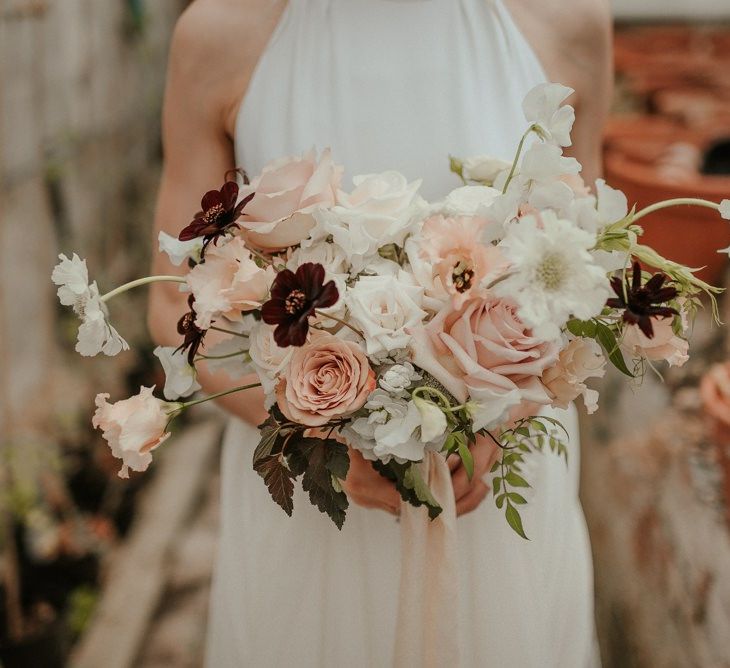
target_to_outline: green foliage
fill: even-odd
[[[566,326],[569,332],[575,336],[580,337],[591,338],[597,341],[605,351],[609,360],[619,371],[632,378],[636,376],[628,369],[617,339],[613,329],[604,323],[596,319],[588,321],[574,320],[568,322]]]
[[[387,464],[379,461],[372,462],[373,468],[386,478],[392,481],[404,501],[417,507],[426,505],[430,519],[435,519],[442,511],[441,507],[433,496],[428,485],[420,474],[417,463],[410,462],[402,464],[393,460]]]
[[[546,443],[552,452],[564,458],[568,463],[568,453],[564,438],[568,433],[558,420],[545,416],[535,416],[518,421],[514,427],[502,433],[497,440],[502,448],[501,458],[493,465],[491,472],[495,474],[492,480],[493,493],[497,509],[505,509],[505,517],[510,527],[522,538],[528,539],[523,526],[521,516],[517,506],[524,505],[529,501],[514,489],[530,489],[530,485],[524,476],[522,469],[526,457],[536,452],[543,452]]]

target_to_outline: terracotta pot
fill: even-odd
[[[698,146],[699,151],[701,140],[697,134],[676,121],[659,116],[643,115],[623,115],[611,118],[604,131],[604,146],[607,151],[620,152],[638,162],[649,164],[653,164],[660,160],[666,152],[669,145],[677,143],[685,143]]]
[[[718,133],[730,132],[730,88],[709,89],[694,87],[680,87],[658,91],[652,96],[650,107],[659,114],[673,119],[686,126],[694,128],[716,126]]]
[[[717,253],[718,249],[730,246],[730,225],[714,211],[697,207],[675,207],[646,216],[640,223],[645,232],[641,240],[652,247],[663,256],[691,267],[706,267],[698,273],[702,279],[715,283],[721,281],[728,262],[728,255]],[[616,150],[608,150],[604,157],[606,179],[608,183],[624,191],[631,205],[635,203],[640,208],[661,200],[679,197],[701,197],[719,202],[730,194],[730,176],[703,176],[698,173],[687,174],[683,180],[675,182],[670,181],[660,165],[641,163]]]

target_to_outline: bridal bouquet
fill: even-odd
[[[132,398],[110,404],[108,394],[98,394],[93,420],[122,464],[120,476],[149,467],[153,452],[169,437],[169,423],[187,407],[230,393],[262,387],[268,412],[252,462],[275,501],[291,516],[295,481],[299,478],[312,503],[341,527],[349,504],[342,487],[349,468],[348,442],[394,483],[406,503],[426,506],[432,519],[442,511],[420,467],[425,458],[459,456],[470,476],[474,470],[470,446],[479,437],[493,440],[502,450],[491,480],[495,501],[514,530],[525,537],[518,507],[526,503],[524,461],[537,451],[549,450],[566,458],[565,433],[557,420],[540,414],[540,407],[565,407],[580,396],[589,414],[597,409],[598,394],[587,382],[603,375],[607,360],[629,377],[637,377],[660,360],[679,366],[687,359],[686,333],[704,292],[715,307],[717,289],[696,278],[693,270],[663,258],[641,242],[640,218],[667,205],[688,204],[710,207],[730,219],[730,201],[670,200],[639,211],[629,210],[625,196],[599,179],[592,191],[580,177],[581,165],[561,151],[568,145],[575,111],[562,103],[572,91],[555,83],[532,89],[523,103],[528,126],[512,162],[485,156],[450,160],[464,184],[436,203],[419,196],[419,184],[394,171],[356,176],[349,192],[329,150],[276,160],[250,181],[243,172],[202,197],[201,209],[176,238],[160,233],[159,244],[175,266],[187,267],[184,275],[145,277],[104,294],[89,280],[85,260],[63,256],[52,273],[61,303],[72,307],[81,319],[76,350],[83,355],[117,354],[128,346],[109,320],[107,302],[122,291],[155,281],[177,281],[189,304],[177,324],[181,345],[154,350],[167,375],[162,400],[148,387]],[[195,376],[199,363],[251,381],[224,393],[186,401],[182,399],[200,389]]]

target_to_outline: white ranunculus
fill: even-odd
[[[557,83],[542,83],[530,90],[523,101],[523,109],[526,119],[530,122],[539,126],[541,136],[547,141],[552,142],[560,146],[571,146],[570,134],[575,120],[575,113],[571,105],[561,105],[575,90]]]
[[[269,408],[276,400],[274,392],[280,374],[287,366],[295,347],[282,348],[277,345],[273,337],[274,327],[259,321],[251,330],[249,341],[249,354],[254,364],[254,368],[260,380],[266,396],[266,407]]]
[[[600,313],[610,292],[607,276],[589,251],[595,244],[595,236],[579,228],[570,221],[558,218],[553,211],[547,210],[541,213],[539,222],[534,216],[527,216],[509,227],[507,234],[499,246],[512,265],[508,277],[493,288],[497,296],[514,300],[518,305],[518,314],[522,321],[532,328],[534,336],[549,341],[559,337],[563,326],[572,316],[586,321]]]
[[[159,346],[154,349],[153,353],[160,361],[165,373],[165,384],[163,392],[166,399],[173,400],[188,396],[202,388],[198,382],[195,368],[187,363],[187,355],[173,347],[165,347]]]
[[[413,283],[412,278],[402,270],[399,275],[361,276],[355,285],[347,289],[346,300],[353,323],[363,331],[365,337],[367,353],[379,359],[385,358],[391,351],[406,348],[411,338],[406,330],[420,324],[427,314],[422,308],[423,296],[423,288]]]
[[[357,176],[353,179],[356,188],[350,193],[338,192],[338,205],[328,210],[319,211],[315,214],[316,226],[311,232],[309,241],[304,241],[302,245],[307,246],[329,236],[344,252],[355,272],[362,270],[369,259],[377,254],[378,249],[391,243],[402,244],[419,212],[425,205],[417,193],[421,180],[409,183],[403,175],[394,171],[377,174]]]
[[[479,182],[491,186],[500,173],[511,168],[511,163],[497,157],[486,155],[480,155],[467,158],[462,161],[462,175],[465,180]]]
[[[203,242],[203,238],[196,238],[186,241],[181,241],[161,230],[158,236],[159,251],[167,254],[171,263],[175,266],[179,266],[189,259],[199,262]]]
[[[404,396],[409,387],[416,381],[421,379],[421,374],[416,371],[413,365],[409,362],[408,361],[390,366],[386,371],[382,373],[378,381],[381,388],[393,395],[398,396]]]
[[[79,327],[77,342],[75,350],[83,356],[94,356],[100,353],[111,356],[129,348],[128,344],[108,321],[108,310],[102,301],[96,282],[89,284],[86,262],[74,254],[71,259],[62,254],[58,256],[61,261],[56,265],[52,273],[52,280],[59,288],[57,294],[62,305],[71,306],[82,322]]]

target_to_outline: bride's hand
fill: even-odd
[[[370,463],[355,449],[349,447],[350,465],[347,477],[342,486],[350,500],[356,504],[368,508],[375,508],[383,510],[394,515],[398,515],[401,501],[399,494],[396,490],[394,484],[375,471]]]
[[[456,512],[458,516],[471,512],[479,506],[485,498],[490,490],[489,486],[483,480],[484,476],[488,473],[499,456],[500,449],[492,440],[485,437],[477,436],[477,441],[471,448],[474,461],[474,473],[470,482],[465,468],[458,455],[451,455],[448,460],[452,473],[452,481],[456,502]]]

